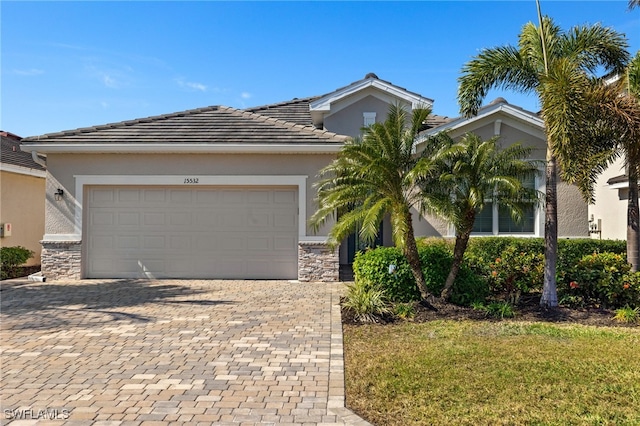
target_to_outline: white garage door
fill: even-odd
[[[298,212],[297,187],[115,187],[97,186],[88,188],[85,223],[86,249],[86,275],[90,278],[133,278],[137,277],[176,278],[296,279],[297,275]]]

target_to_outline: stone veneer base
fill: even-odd
[[[81,254],[81,241],[41,241],[42,246],[41,263],[42,274],[49,280],[80,280],[82,263]]]
[[[339,281],[339,258],[337,250],[333,250],[324,242],[299,242],[298,247],[298,280],[302,282],[320,281],[321,282],[335,282]]]

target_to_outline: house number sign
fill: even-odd
[[[191,177],[189,178],[184,178],[183,184],[198,184],[199,182],[199,178],[195,177]]]

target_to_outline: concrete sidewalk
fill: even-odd
[[[31,283],[24,280],[12,280],[1,283],[0,331],[2,372],[0,393],[3,424],[107,425],[236,424],[368,424],[344,407],[344,370],[339,300],[341,284],[300,283],[283,281],[145,280],[89,280],[71,283]]]

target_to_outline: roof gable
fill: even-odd
[[[498,98],[489,104],[479,109],[478,114],[469,118],[459,117],[424,132],[424,136],[428,136],[433,135],[442,131],[448,131],[455,135],[464,133],[471,132],[480,127],[484,126],[489,122],[501,119],[507,119],[510,125],[524,132],[543,139],[545,138],[544,131],[544,122],[541,117],[534,113],[510,104],[504,98]]]
[[[367,96],[374,96],[390,104],[400,100],[410,104],[414,108],[421,106],[432,107],[433,103],[432,99],[427,98],[386,81],[380,79],[374,74],[370,73],[365,78],[352,83],[349,85],[317,98],[309,103],[310,114],[314,125],[319,126],[323,121],[324,116],[334,113],[354,103]]]

